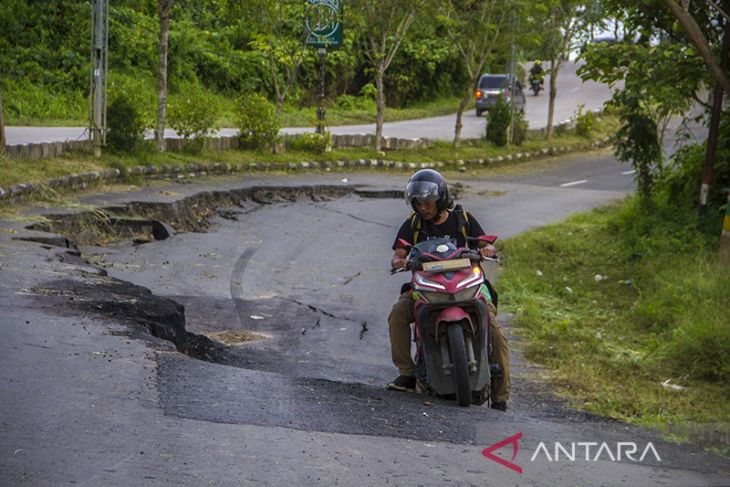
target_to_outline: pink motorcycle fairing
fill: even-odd
[[[444,309],[436,319],[436,336],[438,336],[440,332],[440,327],[442,323],[450,323],[459,322],[465,320],[468,322],[473,332],[474,328],[470,315],[462,307],[455,306]]]

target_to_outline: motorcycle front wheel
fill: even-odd
[[[455,383],[456,397],[459,405],[465,407],[470,405],[472,401],[469,374],[464,336],[464,331],[460,324],[454,323],[448,327],[449,349],[453,366],[452,373]]]

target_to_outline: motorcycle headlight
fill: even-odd
[[[433,289],[439,289],[443,290],[447,289],[441,284],[427,279],[420,274],[416,274],[415,280],[417,285],[418,290],[423,290],[422,286]]]
[[[471,276],[467,277],[458,283],[456,287],[459,288],[466,287],[470,287],[478,285],[483,279],[481,271],[479,267],[474,267]]]

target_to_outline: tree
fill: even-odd
[[[590,27],[590,23],[583,23],[582,14],[586,12],[585,2],[574,0],[549,0],[536,4],[535,8],[538,13],[537,18],[544,21],[544,41],[545,51],[550,63],[549,101],[546,134],[549,139],[553,134],[555,100],[557,93],[557,80],[562,63],[567,59],[569,54],[577,45],[580,35],[586,33]]]
[[[697,95],[717,80],[712,70],[708,68],[708,59],[694,46],[698,38],[704,39],[706,49],[714,57],[721,41],[724,28],[720,12],[704,3],[693,2],[691,16],[697,29],[694,42],[678,25],[677,13],[667,8],[657,8],[665,5],[663,0],[633,4],[627,7],[625,2],[608,0],[603,3],[608,11],[620,12],[624,23],[630,31],[643,33],[638,39],[630,38],[614,44],[592,45],[586,47],[584,54],[586,65],[578,71],[583,78],[606,82],[616,88],[621,80],[624,87],[616,91],[610,103],[618,108],[622,125],[617,136],[617,154],[621,160],[631,160],[635,167],[641,196],[645,202],[649,202],[655,176],[666,170],[662,165],[660,142],[668,122],[671,118],[688,114],[694,100],[709,108]],[[652,41],[652,35],[662,42]]]
[[[363,51],[374,71],[376,91],[376,123],[375,150],[382,151],[382,134],[384,119],[385,100],[384,85],[384,76],[405,38],[412,24],[419,9],[423,5],[423,0],[355,0],[350,3],[350,8],[360,12],[365,26],[362,33]]]
[[[174,0],[158,0],[158,10],[160,31],[159,52],[158,87],[157,124],[156,123],[155,137],[157,149],[162,153],[165,149],[164,131],[165,129],[165,117],[167,101],[167,65],[169,28],[170,12],[174,4]]]
[[[303,26],[306,2],[299,0],[255,0],[251,1],[227,0],[227,14],[236,17],[252,26],[250,47],[264,55],[267,61],[267,65],[275,95],[277,116],[281,114],[286,99],[295,82],[307,51],[305,41],[306,37]]]
[[[438,20],[444,25],[449,41],[456,46],[467,75],[461,87],[463,95],[457,110],[453,142],[455,150],[459,148],[461,140],[462,116],[465,109],[469,102],[473,97],[473,90],[488,60],[494,51],[503,46],[500,35],[509,14],[509,10],[504,8],[503,2],[496,0],[473,0],[469,1],[449,0],[437,0]]]
[[[722,87],[726,94],[730,95],[730,77],[723,70],[715,58],[708,40],[692,14],[672,0],[663,0],[664,3],[678,20],[686,32],[691,42],[699,53],[719,85]],[[730,16],[712,1],[708,1],[726,18],[726,21],[730,20]]]

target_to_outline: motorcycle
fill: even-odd
[[[455,395],[459,405],[466,407],[473,403],[481,405],[490,398],[491,377],[502,372],[498,364],[490,364],[488,356],[491,346],[488,305],[492,298],[480,265],[481,255],[476,248],[464,247],[458,247],[452,238],[435,238],[413,245],[401,239],[397,246],[409,252],[406,269],[412,271],[411,288],[413,294],[415,323],[414,332],[417,388],[422,392],[440,395]],[[467,238],[467,244],[476,247],[482,242],[492,244],[497,236],[483,236],[478,238]],[[392,274],[403,269],[391,269]]]
[[[541,77],[531,77],[530,80],[530,85],[531,89],[533,92],[534,96],[537,96],[542,88],[543,88],[543,78]]]

